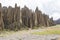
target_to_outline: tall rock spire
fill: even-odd
[[[17,3],[15,3],[15,9],[17,7]]]
[[[0,6],[1,8],[1,4],[0,2]]]

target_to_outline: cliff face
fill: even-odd
[[[54,25],[53,19],[49,18],[49,16],[45,14],[42,14],[42,11],[39,10],[38,7],[36,8],[35,12],[34,12],[28,8],[29,7],[23,6],[25,7],[20,10],[20,6],[19,8],[16,3],[14,8],[13,9],[10,5],[7,9],[7,7],[1,7],[1,2],[0,4],[0,26],[1,28],[0,29],[4,28],[7,29],[12,29],[10,30],[15,29],[20,29],[22,24],[22,27],[34,28],[34,26],[50,26]]]

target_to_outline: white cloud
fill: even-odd
[[[53,13],[52,16],[54,20],[56,20],[60,18],[60,14],[58,13]]]
[[[45,10],[45,12],[49,15],[50,15],[51,18],[52,16],[54,20],[56,20],[60,18],[60,0],[55,0],[51,1],[44,5],[43,10]]]
[[[59,14],[60,16],[60,0],[0,0],[0,4],[1,2],[3,6],[9,6],[9,5],[13,7],[14,7],[15,3],[17,3],[19,5],[17,6],[24,7],[24,5],[25,5],[31,9],[35,10],[36,6],[38,6],[40,10],[41,10],[47,14],[51,16],[49,17],[53,16],[54,20],[58,19],[59,18],[60,18]],[[56,13],[55,14],[55,12],[56,12]],[[58,16],[57,17],[57,15],[58,15]]]
[[[15,3],[20,4],[19,0],[0,0],[0,3],[2,3],[2,6],[8,6],[6,7],[10,6],[14,7]]]

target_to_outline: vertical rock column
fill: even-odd
[[[4,6],[3,9],[3,16],[4,28],[7,28],[7,7]]]
[[[6,24],[11,25],[12,23],[12,19],[13,17],[12,12],[12,8],[13,7],[9,6],[7,14],[7,21],[8,23]]]
[[[4,26],[3,17],[2,11],[1,2],[0,5],[0,30],[3,30]]]
[[[16,30],[19,29],[20,29],[20,7],[17,7],[17,4],[15,4],[14,13],[14,23]]]
[[[16,17],[15,21],[20,22],[20,7],[17,7],[17,4],[15,4],[15,19]]]

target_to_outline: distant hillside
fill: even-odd
[[[60,17],[58,20],[54,20],[54,21],[56,24],[60,24]]]

